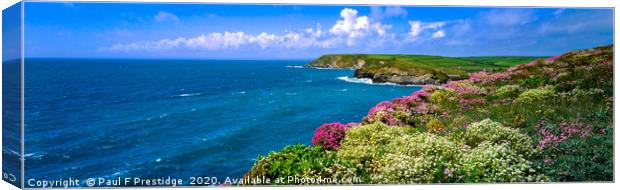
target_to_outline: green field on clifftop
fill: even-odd
[[[311,67],[351,68],[356,68],[368,72],[379,73],[385,73],[415,75],[430,73],[435,73],[439,72],[448,75],[459,75],[465,77],[470,73],[483,70],[492,71],[499,71],[509,67],[530,62],[545,57],[523,56],[499,56],[477,57],[452,57],[425,55],[412,55],[398,54],[394,55],[388,54],[332,54],[328,55],[324,55],[305,65]],[[362,66],[356,65],[361,61],[365,63]]]

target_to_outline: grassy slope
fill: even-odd
[[[441,88],[427,87],[411,95],[383,102],[374,107],[359,125],[344,129],[344,138],[328,138],[324,140],[341,144],[335,150],[318,143],[312,146],[298,145],[259,158],[247,175],[253,177],[265,176],[271,178],[293,176],[314,178],[318,177],[342,179],[353,176],[361,177],[363,183],[492,182],[559,181],[613,181],[613,45],[571,52],[546,60],[518,66],[497,73],[473,75],[470,79],[446,84]],[[505,59],[504,64],[523,61],[503,58],[467,58],[482,61]],[[434,60],[429,56],[412,56],[417,59]],[[339,134],[329,132],[321,135]],[[373,55],[381,58],[385,55]]]
[[[436,72],[440,72],[445,74],[458,75],[466,77],[469,73],[484,70],[495,71],[519,64],[527,63],[542,57],[520,57],[504,56],[482,57],[452,57],[421,55],[404,55],[376,54],[332,54],[323,56],[305,65],[312,67],[325,67],[333,61],[337,56],[337,67],[344,68],[354,67],[358,60],[364,60],[365,64],[361,69],[368,72],[404,72],[413,75],[417,75]]]

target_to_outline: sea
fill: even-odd
[[[132,177],[151,178],[169,177],[186,179],[190,177],[231,178],[241,178],[251,167],[258,155],[265,155],[291,144],[310,144],[315,129],[324,123],[337,122],[345,123],[361,121],[371,107],[382,101],[411,94],[420,86],[401,86],[393,84],[374,84],[370,81],[352,78],[353,70],[302,68],[310,60],[189,60],[135,59],[71,59],[27,58],[25,62],[25,101],[24,110],[25,126],[25,179],[72,179]]]

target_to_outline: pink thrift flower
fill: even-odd
[[[324,124],[315,130],[314,136],[312,140],[312,144],[316,146],[321,146],[328,150],[335,150],[339,148],[342,140],[344,139],[346,132],[349,128],[345,125],[341,123],[336,122],[334,123],[330,123]]]

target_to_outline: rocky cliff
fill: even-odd
[[[384,55],[380,57],[372,55],[360,54],[351,54],[347,55],[324,55],[316,59],[305,65],[306,67],[355,69],[354,77],[359,78],[368,78],[377,83],[393,83],[409,85],[442,84],[451,80],[461,80],[468,77],[467,72],[453,69],[448,69],[443,66],[439,65],[434,68],[414,63],[410,63],[403,60],[401,55],[388,56]]]

